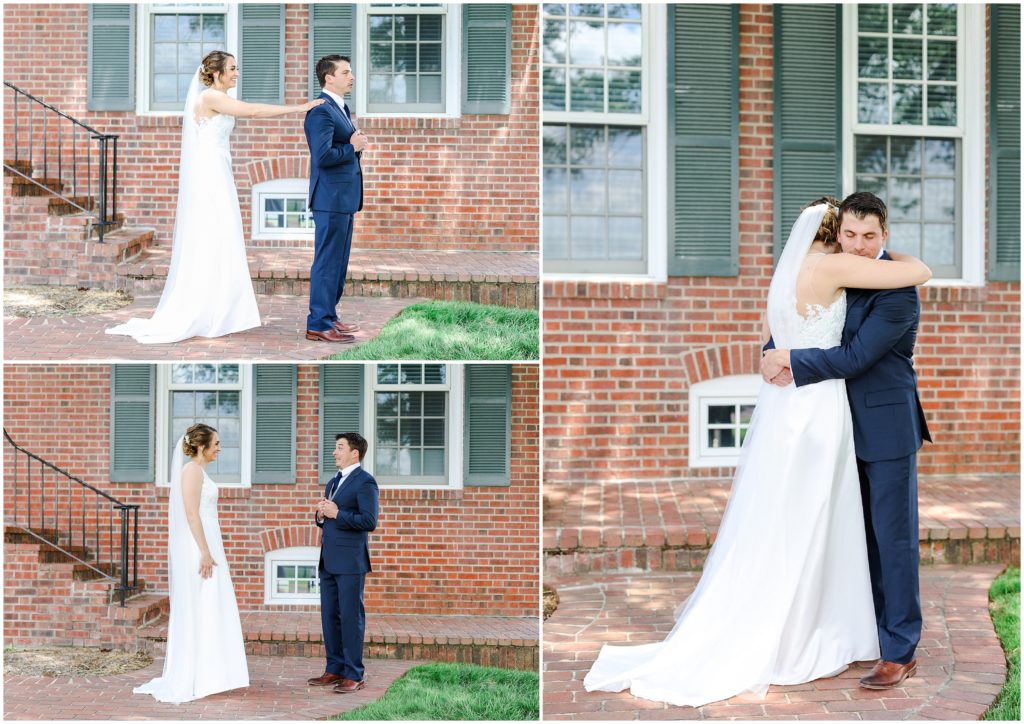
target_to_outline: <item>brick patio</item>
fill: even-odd
[[[306,658],[274,656],[248,656],[250,686],[178,705],[157,702],[151,696],[131,693],[133,688],[160,674],[163,666],[162,656],[144,669],[122,675],[98,677],[40,677],[4,676],[4,719],[64,720],[157,719],[172,720],[317,720],[344,712],[379,699],[390,685],[410,668],[424,662],[366,659],[366,688],[353,694],[337,695],[328,690],[306,686],[306,680],[323,672],[323,662]]]
[[[716,534],[732,480],[681,480],[545,485],[544,531],[545,571],[548,575],[569,575],[597,571],[662,570],[686,571],[700,569]],[[920,544],[923,563],[1020,563],[1020,478],[1003,476],[926,476],[919,479]]]
[[[308,296],[258,293],[257,300],[264,326],[223,337],[210,339],[194,338],[173,344],[143,345],[126,336],[105,335],[105,329],[134,317],[150,318],[159,300],[159,293],[136,298],[132,304],[112,312],[79,317],[4,318],[5,361],[29,361],[143,360],[147,361],[256,359],[260,361],[283,360],[318,360],[353,347],[305,340],[305,322],[308,311]],[[367,341],[378,335],[384,324],[409,305],[427,300],[420,298],[346,297],[338,307],[343,320],[360,324],[357,342]]]
[[[661,640],[672,627],[674,608],[691,593],[700,574],[692,572],[655,572],[563,577],[549,582],[558,590],[560,606],[544,625],[543,715],[546,720],[567,719],[587,720],[702,719],[904,720],[909,719],[965,720],[978,718],[995,699],[1006,676],[1005,658],[989,618],[987,592],[1003,565],[976,565],[965,567],[944,565],[922,567],[921,583],[924,629],[918,655],[918,673],[901,687],[890,691],[869,691],[857,687],[857,681],[873,662],[853,666],[840,676],[796,686],[771,687],[764,700],[748,695],[698,708],[673,707],[632,697],[629,693],[585,692],[581,683],[604,642],[648,643]]]

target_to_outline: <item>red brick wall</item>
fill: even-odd
[[[372,141],[372,150],[364,156],[365,207],[356,224],[355,243],[362,249],[421,249],[505,251],[537,251],[539,235],[538,126],[539,91],[536,5],[515,5],[512,17],[512,113],[507,116],[465,116],[453,119],[376,118],[359,122]],[[170,244],[177,193],[177,173],[181,118],[138,116],[133,112],[91,112],[86,109],[88,12],[86,4],[5,4],[4,9],[4,79],[101,131],[119,134],[119,175],[121,186],[118,210],[125,213],[129,224],[155,226],[158,242]],[[252,184],[275,178],[307,176],[308,154],[300,114],[271,119],[240,119],[233,134],[232,152],[245,233],[250,234]],[[285,103],[305,102],[307,89],[309,15],[307,5],[286,5]],[[12,91],[5,90],[5,129],[13,128]],[[13,133],[5,133],[4,159],[13,158]],[[274,242],[288,247],[302,242]],[[23,144],[27,142],[22,116]]]
[[[469,488],[459,491],[382,489],[380,523],[370,542],[375,572],[367,578],[366,607],[379,613],[421,614],[536,615],[538,599],[539,493],[539,377],[536,364],[513,366],[512,485],[506,488]],[[5,428],[19,445],[126,503],[140,504],[140,574],[154,590],[166,590],[166,496],[150,483],[109,483],[110,371],[106,365],[16,365],[5,368]],[[317,480],[319,367],[299,366],[297,421],[297,484],[221,490],[219,509],[226,550],[241,610],[264,609],[264,554],[269,550],[297,545],[319,545],[317,529],[311,523],[311,511],[322,490]],[[5,505],[10,512],[14,502],[9,446],[5,445]]]
[[[740,273],[737,278],[673,277],[666,283],[596,283],[549,281],[544,286],[544,362],[545,482],[692,477],[731,477],[732,468],[689,468],[688,389],[692,384],[724,375],[755,373],[760,344],[760,327],[772,266],[773,182],[772,8],[766,5],[743,5],[740,10],[739,247]],[[1020,465],[1020,284],[990,283],[981,289],[924,288],[916,360],[921,396],[936,444],[926,444],[918,458],[921,474],[1017,473]]]

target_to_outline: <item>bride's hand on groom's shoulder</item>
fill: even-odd
[[[307,103],[302,106],[301,112],[307,112],[318,106],[322,105],[327,102],[323,99],[316,99]]]

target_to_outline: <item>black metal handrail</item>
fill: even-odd
[[[5,428],[2,433],[11,450],[11,458],[5,462],[5,476],[10,494],[4,498],[5,525],[17,528],[112,581],[117,581],[121,607],[130,593],[138,589],[138,519],[139,505],[124,503],[16,444]],[[89,500],[93,503],[91,521],[87,517]],[[105,531],[101,524],[102,512],[107,513]],[[115,539],[114,527],[116,523],[118,532]],[[66,523],[62,529],[62,516]]]
[[[4,169],[34,184],[73,207],[93,217],[98,231],[98,239],[102,244],[107,227],[117,224],[118,163],[117,156],[118,135],[101,132],[51,105],[9,82],[4,80],[4,86],[12,90],[13,101],[9,105],[13,113],[13,121],[5,130],[13,136],[13,166],[4,158]],[[88,141],[97,141],[96,147],[88,144],[85,149],[84,160],[86,175],[86,207],[79,203],[82,188],[79,177],[79,155],[78,136],[80,132],[88,135]],[[56,125],[56,177],[50,178],[51,160],[49,121],[52,116]],[[64,131],[70,126],[71,146],[70,159],[65,156]],[[93,194],[93,150],[96,150],[96,195]],[[33,176],[35,168],[41,168],[43,184]],[[25,173],[20,166],[23,156],[29,167],[29,173]],[[27,150],[22,133],[22,125],[27,125]],[[41,149],[35,136],[41,127]],[[64,184],[69,184],[70,194],[63,194]],[[65,174],[65,165],[70,165],[70,174]],[[23,97],[27,106],[23,109],[20,102]],[[58,189],[49,184],[54,181],[59,183]],[[91,208],[95,199],[98,210]],[[34,123],[38,115],[42,123]],[[21,115],[27,116],[24,122]]]

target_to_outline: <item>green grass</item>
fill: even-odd
[[[392,684],[381,699],[332,718],[338,720],[539,720],[539,676],[537,672],[484,667],[466,664],[432,663],[412,668]]]
[[[990,610],[995,628],[1005,652],[1008,664],[1008,674],[1006,682],[996,701],[983,717],[984,720],[1020,720],[1021,711],[1020,698],[1020,598],[1021,594],[1020,569],[1011,567],[995,580],[990,590]]]
[[[464,302],[431,301],[411,305],[385,325],[377,337],[348,351],[337,354],[331,359],[352,360],[390,360],[411,359],[436,360],[539,360],[539,315],[537,311]]]

